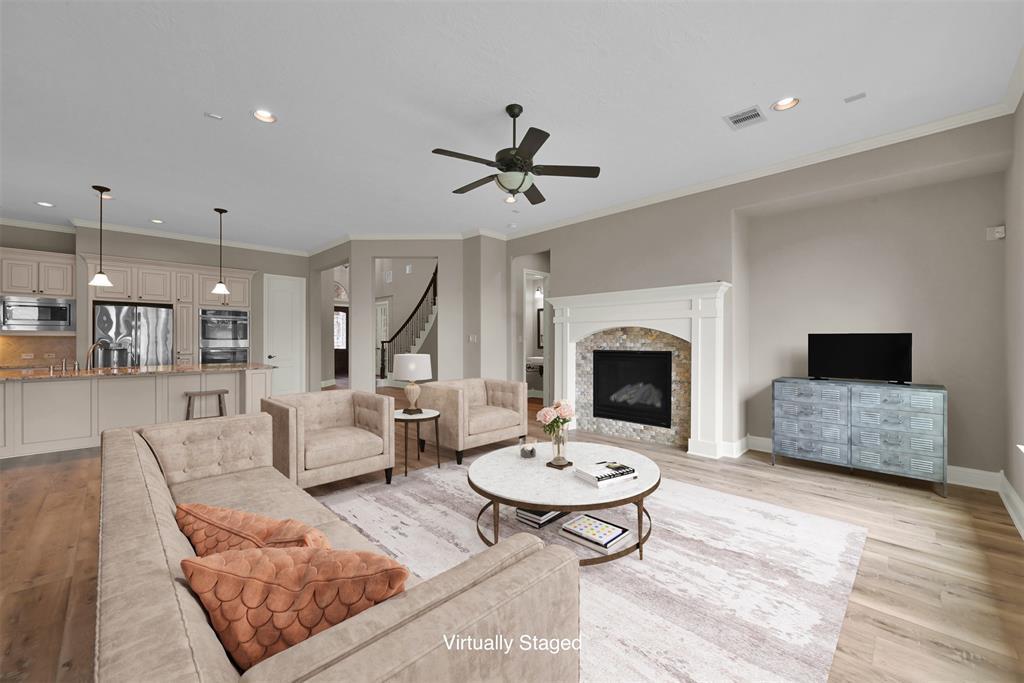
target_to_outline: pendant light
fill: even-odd
[[[113,284],[103,270],[103,207],[104,195],[110,192],[110,188],[97,185],[91,187],[98,192],[99,196],[99,268],[88,284],[97,287],[112,287]]]
[[[218,213],[220,226],[219,233],[219,264],[220,276],[218,281],[211,291],[212,294],[219,295],[229,295],[230,293],[224,282],[223,273],[223,214],[227,213],[227,210],[222,208],[215,208],[214,211]]]

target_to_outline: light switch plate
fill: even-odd
[[[1005,225],[986,228],[986,241],[993,241],[1001,239],[1005,239],[1006,233]]]
[[[478,335],[474,334],[470,334],[468,337],[470,343],[478,343]]]

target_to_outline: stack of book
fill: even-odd
[[[635,480],[637,476],[634,468],[620,463],[602,461],[591,465],[576,465],[575,470],[576,476],[585,481],[600,488],[618,482]]]
[[[611,554],[635,542],[635,533],[623,527],[589,515],[583,514],[562,525],[560,534],[581,545],[592,549],[603,554]]]
[[[563,516],[568,513],[551,510],[535,510],[516,508],[516,516],[519,521],[533,528],[538,529]]]

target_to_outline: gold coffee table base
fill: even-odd
[[[613,553],[590,558],[579,559],[580,566],[587,566],[605,563],[633,553],[638,552],[640,561],[643,559],[643,546],[649,538],[654,527],[649,513],[643,505],[643,500],[647,493],[635,500],[623,501],[624,504],[633,503],[637,508],[637,535],[638,541]],[[476,519],[476,528],[479,538],[488,546],[493,546],[498,542],[499,526],[500,501],[491,499],[481,509]],[[493,539],[487,538],[480,526],[480,520],[489,508],[493,513]],[[594,508],[565,507],[567,508],[551,507],[551,509],[566,512],[584,512]],[[644,516],[648,519],[646,533],[642,533]],[[599,509],[607,509],[614,506],[607,506]]]

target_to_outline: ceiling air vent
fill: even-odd
[[[731,115],[723,117],[729,127],[735,130],[748,127],[764,121],[766,118],[758,106],[752,106]]]

